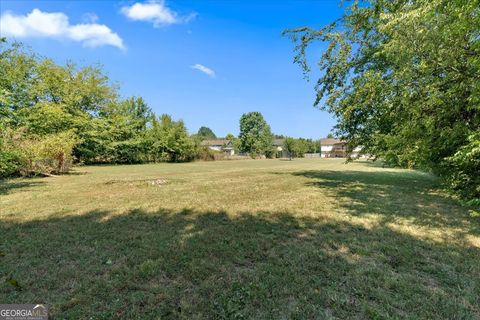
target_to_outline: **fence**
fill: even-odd
[[[305,153],[304,156],[306,158],[320,158],[321,156],[321,154],[319,153]]]

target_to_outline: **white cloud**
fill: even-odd
[[[6,37],[15,37],[22,38],[33,37],[56,38],[65,38],[80,42],[85,46],[94,47],[105,45],[111,45],[119,48],[124,49],[123,40],[106,25],[94,23],[88,23],[72,25],[69,23],[68,16],[61,12],[48,13],[34,8],[31,12],[26,15],[16,15],[10,12],[6,12],[0,16],[0,35]]]
[[[122,7],[121,12],[128,18],[135,21],[143,21],[152,22],[155,27],[159,27],[165,25],[180,23],[185,23],[189,21],[194,18],[196,14],[191,14],[187,16],[182,17],[178,15],[178,13],[172,10],[166,6],[164,1],[157,1],[154,0],[142,3],[138,2],[130,6],[126,6]]]
[[[194,64],[196,65],[192,65],[191,68],[196,69],[200,71],[213,78],[217,76],[216,75],[215,71],[203,65],[199,64]]]

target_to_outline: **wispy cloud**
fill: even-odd
[[[194,64],[196,65],[192,65],[191,68],[198,70],[211,77],[214,78],[216,77],[216,75],[215,71],[201,64]]]
[[[153,23],[154,27],[159,27],[163,25],[167,25],[181,23],[185,23],[196,17],[196,13],[185,16],[181,16],[176,12],[167,7],[164,1],[157,1],[153,0],[146,2],[142,3],[138,2],[130,6],[125,6],[121,8],[121,13],[131,20],[138,21],[144,21]]]
[[[68,16],[61,12],[43,12],[38,9],[34,9],[26,15],[17,15],[10,12],[3,13],[0,17],[0,35],[6,37],[12,37],[23,38],[32,37],[55,38],[64,38],[80,42],[85,46],[93,47],[109,45],[124,49],[123,41],[118,34],[114,32],[106,25],[95,23],[93,18],[91,23],[86,23],[70,25]]]
[[[99,19],[99,18],[95,13],[91,12],[87,12],[82,15],[82,21],[85,23],[96,23]]]

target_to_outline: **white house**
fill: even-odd
[[[321,147],[321,158],[344,158],[348,156],[347,149],[347,142],[342,140],[331,138],[320,139]],[[362,149],[360,145],[354,149],[350,155],[351,158],[355,158],[364,157],[363,155],[359,155]]]
[[[346,141],[339,140],[339,139],[330,138],[320,139],[321,149],[321,157],[324,158],[328,158],[345,157],[347,156],[346,147]]]
[[[214,140],[203,140],[201,143],[202,146],[207,146],[212,150],[225,152],[228,155],[233,155],[235,154],[233,144],[231,140],[221,139],[216,139]]]
[[[282,152],[283,151],[284,139],[274,139],[273,143],[272,144],[273,148],[274,146],[275,151],[280,152]]]

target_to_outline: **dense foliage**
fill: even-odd
[[[469,143],[461,148],[451,157],[447,159],[447,163],[453,172],[447,176],[450,187],[466,199],[472,199],[470,202],[475,205],[480,206],[480,199],[478,196],[480,193],[480,133],[477,132],[469,137]]]
[[[158,119],[141,97],[121,99],[118,92],[118,87],[111,84],[108,78],[98,66],[78,67],[72,64],[61,66],[48,59],[42,58],[27,50],[20,44],[7,42],[3,39],[0,44],[0,177],[16,174],[25,175],[59,173],[66,172],[74,159],[84,163],[137,163],[151,161],[188,161],[195,157],[195,144],[182,121],[174,121],[167,115],[163,115]]]
[[[240,151],[248,153],[253,157],[260,155],[264,155],[271,158],[274,154],[273,145],[273,139],[274,137],[269,126],[260,112],[250,112],[242,115],[240,119],[240,132],[239,136],[240,144]]]
[[[307,48],[315,41],[325,42],[327,46],[320,59],[319,64],[322,74],[316,85],[317,97],[315,104],[333,113],[339,121],[336,127],[337,134],[348,141],[350,149],[361,144],[364,152],[381,158],[394,165],[431,170],[441,176],[465,199],[480,199],[480,164],[478,151],[480,124],[480,2],[476,0],[397,0],[393,1],[373,0],[366,2],[355,1],[347,8],[342,18],[318,30],[306,27],[290,30],[286,32],[297,44],[295,61],[308,73]]]
[[[217,138],[215,134],[210,128],[203,126],[201,127],[200,127],[197,133],[197,137],[201,140],[210,140],[215,139]]]
[[[290,137],[286,137],[283,142],[283,151],[287,153],[287,154],[290,159],[291,160],[293,156],[295,147],[295,141],[294,139]]]
[[[300,138],[296,139],[291,137],[285,137],[283,140],[283,150],[289,158],[299,158],[304,157],[305,153],[320,153],[320,141],[316,141],[309,139]]]
[[[163,114],[158,120],[154,118],[152,124],[153,124],[151,129],[148,133],[149,148],[150,161],[159,161],[180,162],[192,160],[196,154],[196,146],[192,138],[189,137],[188,133],[183,121],[173,121],[169,115]]]

